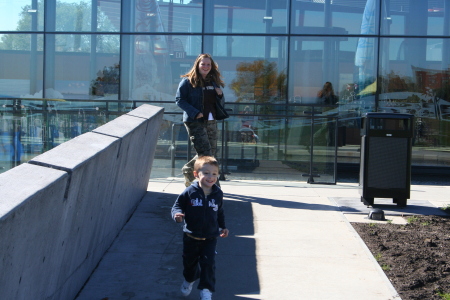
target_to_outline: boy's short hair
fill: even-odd
[[[214,157],[210,156],[202,156],[198,158],[197,158],[194,165],[194,171],[198,172],[205,164],[209,164],[213,166],[216,166],[219,170],[219,164],[217,160]]]

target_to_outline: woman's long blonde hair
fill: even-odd
[[[199,86],[203,86],[203,82],[202,77],[199,71],[199,65],[201,60],[208,57],[211,61],[211,69],[207,76],[206,81],[211,81],[215,82],[218,86],[224,87],[225,85],[222,79],[218,66],[214,61],[210,54],[200,54],[195,61],[193,66],[189,72],[180,77],[186,77],[194,88]]]

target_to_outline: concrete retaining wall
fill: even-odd
[[[0,299],[74,299],[76,295],[132,213],[146,192],[163,114],[163,108],[147,105],[143,105],[127,114],[123,115],[91,132],[84,134],[32,159],[29,163],[23,164],[0,175]]]

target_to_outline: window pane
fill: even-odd
[[[99,0],[93,6],[91,2],[76,0],[67,0],[63,2],[58,0],[56,3],[56,31],[93,31],[91,32],[99,31],[116,32],[120,30],[120,0],[105,1]]]
[[[360,144],[359,124],[362,113],[375,110],[376,76],[376,61],[373,53],[377,53],[377,44],[375,38],[304,37],[293,37],[290,42],[289,101],[294,105],[290,114],[303,117],[296,126],[301,130],[297,133],[303,137],[296,140],[308,150],[312,142],[316,148],[326,146],[329,163],[334,159],[333,146],[339,141],[335,139],[336,130],[345,131],[346,144]],[[320,92],[330,83],[335,96],[320,96]],[[315,127],[311,128],[311,115],[313,111],[316,119]],[[336,127],[334,118],[337,114],[339,118],[338,130]]]
[[[23,0],[16,0],[12,1],[0,1],[0,31],[43,31],[43,1]],[[33,6],[33,1],[35,3]]]
[[[226,101],[229,102],[248,100],[259,102],[276,101],[285,99],[286,95],[286,37],[263,37],[235,36],[231,37],[227,36],[209,36],[205,38],[205,46],[206,52],[211,53],[217,63],[218,63],[226,84],[224,92],[226,96]],[[255,51],[247,51],[252,48]]]
[[[382,34],[401,35],[448,35],[449,33],[450,25],[448,15],[448,3],[444,0],[437,0],[433,1],[416,1],[412,2],[406,1],[390,1],[388,8],[383,6],[381,30]],[[387,1],[383,1],[383,5],[385,5]]]
[[[271,58],[284,57],[286,56],[278,51],[285,51],[286,39],[285,37],[269,37],[235,36],[214,36],[216,37],[205,36],[205,42],[205,52],[211,53],[215,53],[215,56],[251,57],[258,58],[264,57]],[[253,49],[250,52],[249,49]]]
[[[102,99],[117,100],[118,96],[120,75],[119,36],[105,35],[48,35],[46,49],[46,98],[83,99]]]
[[[378,28],[378,20],[379,0],[360,0],[348,2],[323,0],[323,1],[298,0],[292,1],[291,18],[291,33],[318,34],[377,34]]]
[[[97,0],[97,31],[110,32],[116,32],[120,31],[121,15],[121,0]]]
[[[43,68],[42,47],[43,35],[39,34],[8,34],[2,36],[2,43],[0,43],[0,63],[1,67],[0,76],[0,97],[23,97],[42,98],[42,72]]]
[[[223,5],[227,2],[214,0],[215,1],[206,1],[205,28],[205,32],[222,33],[287,33],[287,6],[289,1],[283,0],[255,1],[248,1],[234,2],[229,5]]]
[[[414,164],[440,165],[447,164],[441,157],[438,147],[448,147],[450,143],[450,125],[450,92],[449,51],[450,39],[406,38],[402,39],[396,38],[383,38],[381,43],[380,86],[379,106],[378,111],[383,112],[408,113],[415,115],[416,136],[414,142],[414,147],[433,147],[435,152],[431,161],[429,156],[419,156],[414,158]]]
[[[132,81],[123,82],[121,99],[164,101],[168,101],[172,104],[170,111],[179,110],[175,103],[175,93],[180,81],[180,75],[187,73],[190,69],[195,59],[201,51],[201,36],[151,35],[136,35],[124,38],[124,45],[122,55],[123,62],[130,62],[122,66],[124,72],[124,78],[128,78]],[[133,49],[128,52],[127,49]]]
[[[202,28],[202,3],[195,3],[192,1],[174,0],[163,0],[161,1],[155,1],[156,5],[158,5],[160,10],[161,19],[165,32],[187,32],[192,33],[201,32]]]
[[[130,16],[126,16],[123,26],[123,31],[128,32],[152,32],[156,33],[171,32],[187,32],[192,33],[201,32],[202,28],[202,4],[189,1],[178,0],[142,1],[131,0],[128,4],[131,11]]]
[[[232,115],[224,124],[224,149],[221,153],[226,159],[223,167],[225,171],[231,171],[230,178],[245,178],[245,174],[259,167],[263,168],[275,178],[278,174],[282,174],[284,165],[272,162],[283,157],[284,162],[291,159],[286,156],[286,147],[287,123],[283,117],[279,116],[285,112],[286,97],[287,37],[237,36],[207,36],[205,40],[204,50],[211,53],[218,65],[225,82],[224,94],[226,102],[225,107],[232,110]]]
[[[97,52],[106,53],[112,53],[119,54],[120,48],[120,39],[119,35],[86,35],[68,34],[63,35],[50,35],[55,37],[54,41],[55,45],[55,50],[59,52],[91,52],[91,49],[96,49]],[[51,38],[49,42],[52,42]]]
[[[376,74],[376,63],[374,54],[377,50],[376,38],[342,38],[324,37],[320,38],[316,37],[296,37],[291,39],[291,50],[289,85],[290,88],[289,95],[292,102],[307,104],[322,104],[317,96],[317,92],[321,90],[325,82],[331,82],[333,86],[334,91],[339,98],[339,105],[349,104],[361,106],[363,99],[366,105],[370,102],[369,106],[374,107],[374,99],[373,94],[370,100],[365,98],[374,93],[364,93],[364,89],[375,82]]]

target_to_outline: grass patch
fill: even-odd
[[[410,224],[411,224],[419,220],[420,219],[416,216],[411,216],[407,217],[407,223]]]
[[[381,253],[376,253],[378,254],[374,255],[374,258],[377,260],[375,261],[380,261],[382,257]]]
[[[442,210],[448,213],[450,213],[450,204],[447,204],[447,205],[440,208]]]
[[[382,266],[381,264],[381,267],[383,271],[387,271],[391,270],[391,266],[387,264],[383,264]]]
[[[444,300],[450,300],[450,293],[448,293],[438,292],[438,295]]]

